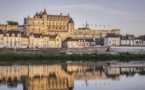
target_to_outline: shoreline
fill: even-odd
[[[139,60],[145,60],[145,54],[133,54],[127,53],[111,54],[99,54],[95,53],[89,54],[43,54],[45,53],[39,54],[33,54],[29,53],[31,54],[22,53],[24,54],[20,53],[0,53],[0,65],[3,64],[45,64],[60,63],[64,63],[68,61],[73,61],[71,62],[80,61],[86,62],[88,61],[92,62],[107,61],[118,61],[125,62]]]

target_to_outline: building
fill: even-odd
[[[143,39],[145,38],[141,37],[136,37],[133,35],[126,34],[126,36],[121,36],[121,45],[124,46],[141,46],[145,45],[144,41],[145,42]]]
[[[37,34],[31,33],[29,36],[29,48],[61,48],[62,47],[61,44],[61,37],[60,39],[59,35],[47,35]]]
[[[21,48],[21,35],[20,31],[14,30],[10,30],[8,31],[7,31],[3,38],[3,47],[10,48]]]
[[[4,34],[4,33],[1,29],[0,32],[0,48],[3,48],[4,46],[4,40],[3,42]]]
[[[24,26],[26,30],[26,35],[28,36],[31,32],[45,35],[51,34],[52,35],[59,34],[62,40],[62,41],[66,39],[67,37],[86,39],[87,39],[104,38],[108,33],[112,33],[118,35],[120,35],[120,29],[104,30],[93,30],[89,28],[87,23],[86,22],[86,27],[81,28],[77,29],[74,29],[75,24],[72,18],[71,16],[70,18],[69,14],[67,15],[62,15],[62,13],[59,15],[51,15],[47,14],[46,10],[42,11],[38,12],[40,13],[36,12],[36,14],[32,17],[28,16],[27,18],[24,18]]]
[[[29,48],[29,37],[27,36],[22,36],[21,39],[21,48]]]
[[[120,29],[104,30],[93,30],[87,27],[82,28],[76,29],[75,29],[74,33],[75,31],[74,35],[75,33],[75,38],[76,38],[91,39],[89,38],[93,39],[98,39],[106,37],[107,34],[111,34],[120,35]]]
[[[94,40],[92,39],[74,39],[70,37],[69,37],[64,41],[63,42],[63,47],[66,48],[82,48],[86,47],[95,46],[96,45]]]
[[[9,48],[63,48],[61,47],[70,48],[79,48],[95,46],[96,45],[97,42],[101,42],[101,41],[107,34],[111,34],[120,35],[120,29],[104,30],[93,30],[89,28],[87,22],[85,27],[77,29],[74,29],[75,25],[75,24],[72,17],[71,18],[69,14],[67,15],[62,15],[62,13],[59,15],[53,15],[47,14],[46,10],[44,8],[44,11],[36,12],[36,14],[32,17],[28,16],[27,18],[24,18],[24,25],[0,25],[0,37],[1,39],[0,44],[0,48],[4,48],[2,47]],[[98,46],[100,43],[97,44]]]
[[[111,46],[119,46],[120,44],[120,36],[113,34],[107,34],[107,35],[104,39],[104,46],[108,46],[106,47]]]
[[[5,33],[9,30],[18,30],[18,25],[6,25],[0,24],[0,30],[1,30]]]
[[[135,41],[135,36],[133,35],[126,34],[126,36],[121,36],[121,45],[128,46],[133,46]]]
[[[70,14],[66,15],[62,15],[62,13],[59,15],[48,15],[46,11],[47,10],[41,11],[38,13],[37,11],[33,18],[29,17],[29,16],[26,18],[24,18],[24,26],[26,30],[26,34],[27,36],[31,33],[41,34],[43,35],[54,34],[52,35],[59,34],[65,34],[63,33],[67,34],[67,33],[71,34],[73,32],[74,28],[74,24],[73,19],[68,15]]]

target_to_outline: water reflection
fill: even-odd
[[[7,85],[7,87],[12,88],[19,88],[17,87],[21,84],[23,87],[24,88],[20,90],[78,90],[81,88],[77,89],[77,85],[79,85],[83,88],[81,89],[89,90],[86,88],[84,88],[84,86],[89,87],[90,85],[101,86],[110,85],[110,82],[105,82],[105,80],[110,80],[121,81],[121,75],[125,74],[127,76],[134,76],[134,75],[136,72],[142,74],[140,75],[144,75],[145,67],[137,67],[139,66],[133,67],[129,67],[125,66],[122,67],[116,64],[105,64],[101,69],[101,67],[97,67],[97,63],[96,65],[94,64],[64,64],[60,65],[39,65],[21,66],[17,65],[11,66],[0,66],[0,88],[2,88],[2,85]],[[94,80],[96,81],[91,84],[90,82],[92,81]],[[80,82],[83,83],[83,86],[80,85]]]

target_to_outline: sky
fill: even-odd
[[[0,24],[6,24],[6,21],[11,21],[9,20],[20,22],[18,23],[22,25],[24,21],[24,17],[27,17],[28,15],[31,17],[33,17],[35,13],[43,10],[46,9],[48,14],[53,14],[58,15],[61,13],[64,15],[68,15],[68,12],[70,15],[73,19],[75,23],[75,28],[83,27],[83,26],[86,22],[88,23],[90,28],[93,29],[97,30],[102,29],[100,30],[115,29],[121,29],[121,34],[125,35],[126,34],[133,34],[137,36],[140,35],[145,35],[145,0],[0,0]]]

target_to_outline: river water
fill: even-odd
[[[94,63],[93,65],[81,64],[61,64],[57,65],[20,65],[4,66],[0,66],[0,90],[145,90],[145,73],[144,75],[145,68],[143,67],[138,67],[127,69],[121,69],[123,68],[116,69],[110,72],[110,71],[106,71],[106,68],[108,68],[108,66],[103,67],[97,67]],[[110,70],[111,67],[109,65],[109,70]]]

